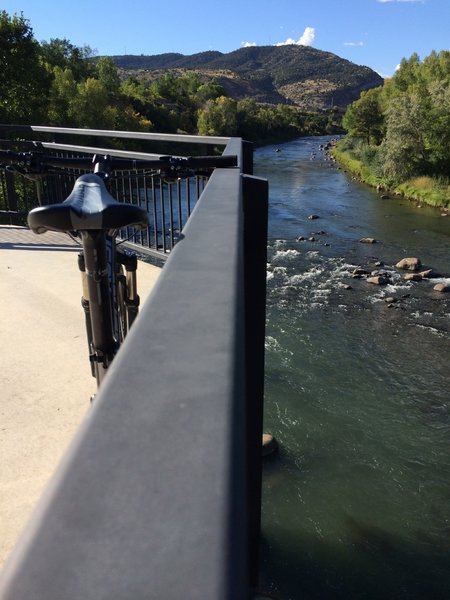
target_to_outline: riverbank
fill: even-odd
[[[341,168],[348,172],[357,179],[366,184],[377,189],[382,193],[392,195],[399,196],[411,201],[444,209],[444,215],[450,207],[450,191],[449,186],[440,184],[438,181],[430,177],[421,176],[409,180],[397,186],[391,187],[384,179],[373,174],[370,168],[361,161],[341,149],[340,150],[339,143],[331,148],[331,154]]]

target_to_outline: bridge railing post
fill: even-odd
[[[249,579],[252,586],[257,588],[259,573],[259,557],[261,513],[262,445],[264,379],[264,361],[267,245],[268,207],[268,184],[266,180],[247,175],[243,175],[244,240],[244,275],[245,321],[246,393],[247,412],[246,417],[248,502],[248,535],[249,545],[248,549]]]

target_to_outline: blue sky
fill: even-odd
[[[127,54],[156,54],[170,52],[190,54],[207,50],[231,51],[246,45],[273,45],[287,42],[300,43],[331,52],[359,64],[369,66],[384,76],[391,76],[401,59],[417,52],[423,59],[433,50],[450,49],[450,0],[256,0],[251,2],[243,0],[95,0],[2,0],[0,6],[10,14],[22,12],[30,22],[36,37],[39,41],[65,37],[77,46],[88,45],[102,55]]]

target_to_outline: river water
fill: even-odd
[[[450,599],[450,398],[448,380],[450,353],[450,296],[432,290],[436,281],[450,281],[450,223],[450,217],[442,217],[440,211],[398,199],[381,199],[377,192],[353,180],[329,161],[319,147],[330,138],[303,138],[290,143],[256,150],[255,173],[269,179],[270,195],[267,304],[265,430],[275,435],[281,447],[278,455],[266,461],[263,474],[262,577],[264,588],[282,600],[324,599],[425,600]],[[407,256],[418,256],[424,265],[441,273],[441,279],[408,283],[393,265]],[[377,286],[351,276],[355,268],[387,271],[391,280],[387,286]],[[377,244],[359,243],[363,237],[376,237]],[[386,302],[387,296],[397,299],[395,303]]]

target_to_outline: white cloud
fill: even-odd
[[[303,33],[298,42],[299,45],[309,46],[313,45],[315,38],[315,28],[311,27],[306,27]]]
[[[315,38],[315,28],[311,27],[306,27],[302,35],[297,41],[292,38],[288,38],[286,41],[275,44],[275,46],[290,45],[290,44],[308,46],[312,46],[314,42]]]
[[[275,46],[279,46],[286,45],[296,44],[296,41],[292,38],[288,38],[286,41],[277,43],[276,42]]]
[[[251,42],[245,41],[247,42],[241,42],[241,46],[244,47],[253,47],[257,45],[256,42]]]
[[[380,3],[397,2],[408,2],[412,3],[416,2],[425,4],[425,0],[378,0],[376,1]]]
[[[357,42],[344,42],[344,46],[362,46],[365,44],[361,41]]]

